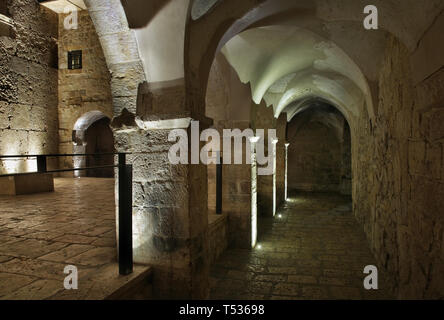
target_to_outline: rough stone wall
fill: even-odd
[[[10,16],[14,21],[16,31],[14,37],[0,36],[0,154],[24,154],[57,153],[58,148],[57,89],[57,52],[56,48],[57,30],[57,15],[42,7],[35,0],[8,1],[8,8]],[[0,161],[0,173],[13,172],[36,171],[35,159],[29,161]],[[48,164],[51,169],[56,165],[52,160]]]
[[[209,251],[209,261],[210,265],[213,264],[226,249],[228,245],[228,238],[227,215],[216,215],[212,214],[214,215],[209,215],[209,229],[208,233]]]
[[[278,142],[276,146],[276,201],[277,209],[283,203],[285,202],[285,160],[285,151],[286,137],[287,119],[287,115],[283,112],[277,120],[277,136]]]
[[[379,83],[379,101],[376,119],[372,121],[364,114],[357,126],[356,138],[353,142],[353,164],[356,174],[353,184],[354,204],[354,211],[357,218],[363,225],[372,249],[380,264],[386,268],[392,277],[392,288],[399,298],[444,298],[444,223],[443,216],[444,196],[443,163],[442,154],[444,133],[443,129],[444,109],[444,71],[442,67],[415,85],[412,81],[409,51],[395,37],[389,37]]]
[[[186,117],[189,115],[185,110],[185,88],[183,79],[179,79],[177,80],[153,83],[149,83],[145,82],[139,85],[137,100],[137,108],[136,113],[142,120],[150,120],[167,119],[177,117]]]
[[[350,128],[347,122],[344,119],[344,123],[343,136],[341,146],[342,150],[341,175],[340,189],[340,193],[344,195],[352,195],[352,170],[351,147],[351,135]]]
[[[334,129],[326,126],[318,122],[309,122],[302,126],[293,137],[293,130],[289,130],[289,138],[288,159],[289,163],[288,168],[288,185],[290,189],[321,192],[327,191],[334,192],[339,192],[341,177],[341,165],[342,161],[341,144]]]
[[[209,164],[207,167],[208,187],[208,208],[209,214],[213,213],[213,215],[216,211],[216,193],[217,185],[216,187],[217,179],[216,175],[217,173],[217,165],[213,164]]]
[[[96,110],[100,111],[112,119],[113,115],[113,110],[110,81],[111,81],[111,76],[108,70],[102,48],[99,41],[94,25],[87,10],[78,12],[78,29],[66,30],[64,27],[65,14],[60,14],[59,19],[59,126],[59,149],[60,153],[73,153],[73,142],[72,140],[74,125],[79,118],[87,112]],[[68,52],[73,50],[82,50],[82,59],[83,65],[82,69],[72,70],[68,69]],[[60,164],[62,168],[69,168],[73,167],[72,157],[60,158]]]

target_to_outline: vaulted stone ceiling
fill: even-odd
[[[273,106],[276,119],[283,112],[287,112],[289,122],[295,114],[306,106],[306,102],[315,99],[322,99],[331,103],[340,109],[347,116],[357,116],[362,110],[364,103],[371,109],[372,103],[370,90],[365,77],[358,66],[349,58],[347,54],[331,41],[326,40],[312,32],[297,27],[287,26],[270,26],[250,29],[231,39],[222,50],[227,59],[237,72],[242,82],[251,84],[253,101],[259,104],[263,98],[268,106]]]

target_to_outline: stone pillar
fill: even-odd
[[[288,143],[286,143],[285,146],[285,172],[284,177],[285,181],[284,194],[284,201],[287,201],[288,199],[288,148],[290,144]]]
[[[273,210],[272,212],[274,217],[276,215],[277,207],[277,188],[276,184],[277,170],[276,161],[277,163],[277,146],[278,140],[276,139],[272,141],[273,151],[272,149],[273,159],[273,206]]]
[[[258,136],[250,139],[250,146],[251,168],[251,247],[254,248],[257,243],[257,234],[258,236],[257,229],[257,169],[256,148],[256,144],[259,140]]]
[[[138,121],[137,125],[120,127],[114,130],[116,148],[118,152],[134,153],[127,156],[127,163],[133,164],[133,243],[135,263],[147,264],[153,267],[153,293],[155,298],[166,299],[203,299],[208,297],[208,283],[209,273],[207,231],[208,227],[207,206],[207,167],[201,164],[182,164],[174,165],[170,163],[168,154],[171,146],[177,142],[168,142],[169,133],[174,129],[183,129],[188,131],[188,144],[190,148],[190,118],[144,122]]]
[[[340,189],[340,193],[344,195],[350,195],[351,197],[352,191],[352,180],[351,157],[351,137],[350,128],[345,119],[344,122],[344,126],[342,144],[342,159]]]
[[[276,212],[278,204],[277,195],[277,147],[278,139],[269,142],[271,143],[266,142],[264,147],[266,155],[271,154],[271,170],[271,174],[258,176],[258,212],[263,216],[274,216]]]
[[[273,208],[273,175],[269,175],[265,176],[258,176],[258,193],[257,198],[258,196],[258,213],[262,216],[272,216]]]
[[[252,239],[251,228],[252,223],[251,216],[251,205],[252,201],[251,184],[252,179],[251,172],[251,165],[244,160],[242,164],[223,164],[222,192],[223,206],[222,205],[223,212],[228,218],[228,223],[229,247],[249,249],[252,245],[251,240]],[[249,152],[246,148],[246,142],[243,138],[243,150]],[[234,144],[231,144],[232,154],[234,154]]]
[[[287,115],[284,113],[279,116],[276,122],[276,134],[279,141],[277,145],[276,154],[276,204],[277,208],[286,201],[285,190],[285,171],[286,159],[285,155],[286,149],[285,145],[286,141]]]

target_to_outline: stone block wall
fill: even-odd
[[[7,2],[10,17],[15,23],[15,36],[0,36],[0,154],[26,154],[57,153],[58,149],[57,84],[57,32],[58,22],[56,14],[42,7],[35,0],[17,0]],[[30,171],[36,171],[36,160],[22,161],[9,160],[0,162],[0,173],[8,173]],[[55,162],[50,160],[48,164],[49,168],[56,166]]]
[[[220,215],[210,214],[208,223],[209,223],[208,239],[209,245],[209,261],[210,265],[214,263],[219,257],[228,247],[228,234],[227,215]]]
[[[287,114],[282,114],[277,120],[277,134],[278,142],[276,148],[276,202],[277,208],[285,202],[285,175],[286,149],[285,144],[287,143],[286,139],[287,119]]]
[[[351,137],[350,128],[348,124],[344,118],[344,123],[343,136],[341,146],[342,151],[341,152],[342,155],[341,168],[340,194],[352,196],[352,170],[351,147]]]
[[[217,185],[216,187],[217,180],[216,176],[217,170],[217,165],[213,164],[209,164],[207,167],[208,187],[208,206],[209,214],[213,213],[213,215],[216,211],[216,191]]]
[[[58,77],[59,83],[59,107],[58,111],[59,115],[59,149],[60,153],[73,153],[73,142],[72,140],[74,125],[78,119],[86,113],[92,111],[100,111],[111,119],[113,116],[113,108],[111,90],[111,76],[107,66],[101,45],[94,25],[87,10],[78,11],[78,28],[70,30],[64,29],[64,21],[68,14],[59,14],[59,73]],[[72,70],[68,69],[68,52],[74,50],[82,50],[82,57],[83,65],[82,69]],[[71,157],[60,158],[60,166],[63,168],[73,168],[73,161]]]
[[[276,129],[276,120],[274,116],[272,107],[267,107],[263,101],[260,105],[255,105],[252,101],[252,126],[254,130],[263,129],[265,133],[264,150],[265,156],[268,156],[268,151],[273,152],[267,148],[269,145],[268,140],[268,129]],[[273,216],[273,175],[262,175],[257,177],[257,197],[258,215]],[[259,163],[257,167],[262,167]]]
[[[376,119],[371,121],[367,116],[363,116],[357,126],[356,138],[353,142],[353,152],[355,178],[353,182],[354,211],[357,218],[363,225],[372,249],[379,262],[391,275],[393,292],[403,299],[444,298],[444,214],[443,146],[444,92],[444,69],[439,67],[432,73],[414,83],[412,75],[411,52],[397,39],[391,36],[387,40],[385,59],[379,81],[379,100]]]
[[[137,109],[136,113],[142,120],[150,120],[167,119],[174,115],[174,117],[186,117],[188,112],[185,112],[185,86],[183,78],[177,80],[153,83],[149,83],[145,82],[139,85],[137,101]]]

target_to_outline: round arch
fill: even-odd
[[[109,126],[111,119],[101,111],[95,110],[86,113],[79,117],[75,123],[73,129],[73,154],[85,154],[108,153],[114,151],[114,142],[112,130]],[[78,168],[91,167],[112,164],[114,163],[114,158],[111,154],[106,156],[73,156],[73,167]],[[113,170],[103,169],[96,169],[98,170],[77,171],[73,172],[75,177],[94,176],[113,177]]]

